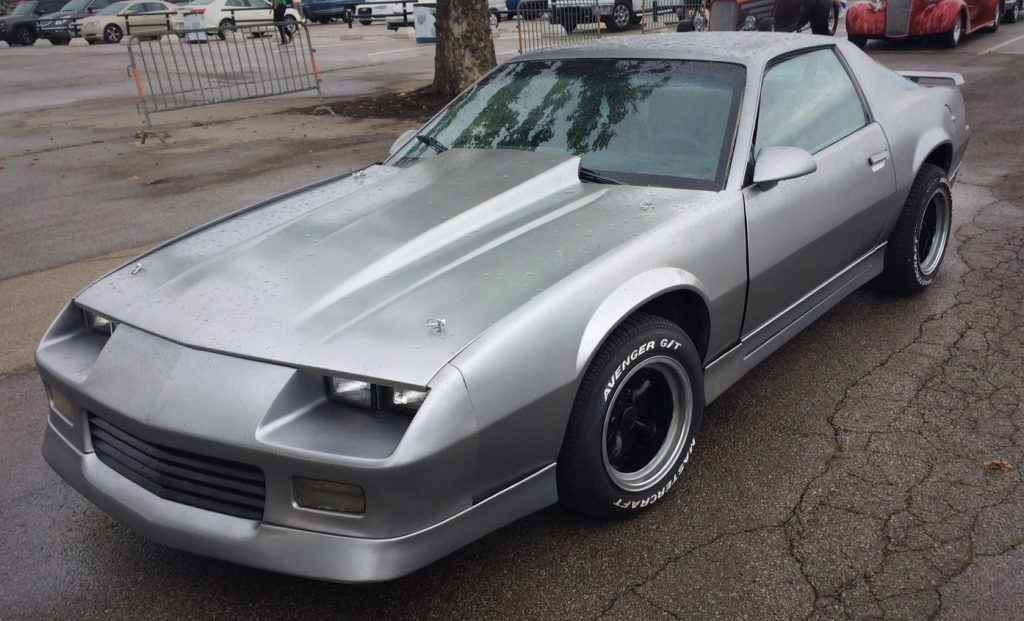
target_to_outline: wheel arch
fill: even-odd
[[[679,326],[692,340],[703,364],[707,353],[711,330],[709,305],[701,283],[693,274],[677,268],[658,268],[633,277],[612,291],[597,308],[584,330],[577,351],[576,371],[579,377],[585,372],[594,356],[611,333],[630,317],[639,312],[647,312],[664,318]]]

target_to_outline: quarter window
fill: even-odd
[[[848,74],[832,49],[820,49],[791,58],[773,66],[767,70],[763,81],[755,143],[755,156],[762,148],[770,146],[789,146],[802,148],[813,154],[850,135],[867,124],[868,118],[860,98]]]

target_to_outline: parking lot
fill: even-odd
[[[619,523],[590,522],[557,508],[540,511],[404,579],[369,587],[330,584],[262,572],[165,548],[134,535],[82,498],[47,467],[39,453],[47,401],[31,359],[35,344],[51,319],[77,289],[140,250],[259,199],[380,160],[399,133],[418,124],[415,119],[347,118],[346,98],[426,86],[433,76],[433,46],[391,36],[380,26],[310,25],[327,99],[338,116],[309,115],[317,100],[305,94],[169,112],[153,119],[168,135],[168,146],[132,138],[140,123],[123,45],[0,49],[0,404],[0,619],[361,618],[643,618],[1019,618],[1024,604],[1024,287],[1024,22],[968,38],[956,51],[916,45],[870,44],[868,54],[891,68],[962,72],[972,139],[954,194],[954,246],[935,285],[916,298],[891,297],[868,286],[852,295],[710,406],[693,463],[671,496],[640,517]],[[499,62],[517,54],[515,24],[503,23],[494,42]],[[984,467],[995,458],[1014,466],[1008,473]]]

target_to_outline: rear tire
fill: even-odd
[[[833,36],[838,26],[838,9],[832,0],[817,0],[814,5],[810,21],[812,33],[819,35]]]
[[[614,331],[597,353],[585,374],[575,399],[557,465],[557,482],[560,503],[573,511],[598,519],[622,519],[645,509],[660,500],[676,482],[687,464],[702,422],[704,403],[702,366],[697,351],[688,336],[675,324],[655,315],[639,314],[628,319]]]
[[[885,249],[884,269],[878,280],[880,286],[891,293],[908,294],[918,293],[931,284],[940,266],[949,242],[952,217],[951,189],[944,169],[932,164],[924,164],[918,174]]]
[[[38,36],[34,29],[28,26],[19,26],[14,33],[14,39],[17,44],[25,46],[31,46],[37,40]]]
[[[868,40],[866,36],[860,35],[848,35],[848,39],[850,43],[851,43],[863,51],[865,49]]]
[[[621,32],[626,30],[634,20],[635,16],[629,3],[627,0],[616,0],[612,8],[612,12],[604,22],[608,29],[614,32]]]
[[[1002,21],[1003,14],[1005,13],[1005,3],[1001,0],[997,5],[993,22],[988,26],[984,28],[984,32],[993,33],[997,31]]]
[[[222,19],[218,26],[217,36],[221,41],[226,40],[227,33],[234,30],[235,23],[232,19]]]
[[[1021,5],[1024,0],[1015,0],[1013,7],[1004,14],[1004,21],[1007,23],[1016,23],[1020,17]]]

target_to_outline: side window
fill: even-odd
[[[246,6],[244,0],[229,0],[226,2],[226,6],[234,8],[242,8]]]
[[[134,15],[144,13],[146,10],[146,3],[139,2],[128,7],[126,13],[130,15]]]
[[[89,8],[98,11],[102,9],[107,7],[111,2],[111,0],[95,0],[91,4]]]
[[[768,68],[763,81],[754,153],[767,146],[790,146],[802,148],[813,154],[855,132],[867,124],[868,118],[860,98],[844,67],[831,49],[821,49],[799,55]]]
[[[168,12],[167,7],[161,3],[155,2],[146,2],[146,12],[153,13],[163,13]]]

